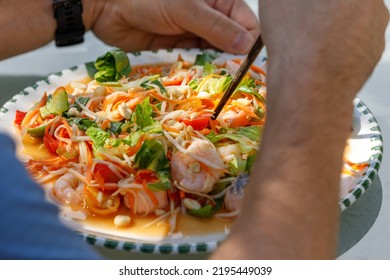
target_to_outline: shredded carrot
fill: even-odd
[[[86,147],[87,152],[87,156],[86,171],[86,178],[87,182],[90,182],[92,179],[92,175],[93,169],[92,171],[93,165],[93,157],[92,153],[90,149],[87,144],[87,149]]]
[[[250,68],[253,71],[261,74],[265,76],[267,76],[267,73],[260,67],[253,64],[252,64]],[[238,64],[242,64],[242,59],[232,59],[232,61]]]
[[[95,101],[91,102],[91,104],[89,105],[89,109],[94,112],[95,111],[97,111],[99,106],[99,103]]]
[[[149,75],[153,75],[161,73],[162,66],[134,66],[131,74],[130,72],[130,76],[133,72],[137,73],[141,75],[141,77]]]
[[[212,130],[207,128],[205,128],[200,131],[200,132],[202,135],[206,135],[210,134]]]
[[[61,118],[61,120],[64,125],[69,136],[68,137],[71,135],[72,135],[72,129],[69,124],[65,118]]]
[[[148,94],[153,97],[160,101],[166,101],[167,103],[176,104],[181,104],[187,101],[185,100],[173,100],[159,94],[154,90],[150,90],[152,91],[148,91]]]
[[[162,124],[163,129],[166,131],[176,133],[178,133],[179,135],[180,131],[180,130],[174,127],[168,126],[164,124]]]
[[[47,100],[47,94],[45,93],[41,99],[34,107],[31,111],[27,112],[27,113],[24,118],[21,124],[21,126],[22,128],[29,124],[32,119],[32,118],[36,117],[39,113],[39,109],[45,105]]]
[[[108,86],[105,86],[105,90],[107,95],[108,95],[114,92],[113,88]]]
[[[236,108],[245,112],[247,116],[249,116],[253,118],[258,118],[258,117],[251,109],[244,105],[238,102],[234,102],[230,107],[229,105],[229,109],[233,109],[234,110]]]
[[[264,119],[260,121],[250,121],[248,124],[248,126],[259,126],[264,125],[265,121]]]
[[[95,176],[94,176],[96,180],[98,183],[100,189],[104,191],[105,190],[104,187],[105,183],[104,178],[99,174],[101,173],[95,173]]]
[[[251,70],[253,70],[253,71],[261,74],[262,75],[267,76],[267,74],[263,69],[258,66],[252,64],[251,66]]]
[[[168,86],[179,85],[183,82],[184,78],[184,76],[176,76],[174,79],[163,81],[163,86]]]
[[[130,145],[127,151],[127,155],[130,156],[132,156],[136,154],[140,148],[145,138],[145,135],[142,135],[135,146],[134,147],[130,147]]]
[[[98,199],[97,201],[97,196],[98,192],[92,188],[91,188],[87,186],[86,185],[83,189],[83,191],[84,195],[89,196],[90,200],[93,204],[99,204]]]
[[[353,163],[349,161],[345,162],[353,169],[358,171],[362,170],[367,167],[368,167],[368,164],[366,163]]]
[[[107,119],[103,120],[103,121],[100,126],[103,130],[105,130],[110,126],[111,122],[110,120]]]

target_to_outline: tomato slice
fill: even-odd
[[[94,171],[95,177],[99,177],[103,179],[105,183],[117,183],[120,179],[106,164],[98,163],[95,166]]]
[[[194,119],[181,119],[180,121],[184,123],[184,124],[188,126],[192,126],[193,128],[194,129],[198,131],[202,130],[207,127],[210,119],[210,116],[200,116]]]
[[[16,110],[15,116],[14,123],[19,129],[21,125],[21,124],[27,113],[28,112],[24,112],[22,111]]]

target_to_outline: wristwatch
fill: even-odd
[[[60,47],[73,45],[81,43],[84,41],[85,27],[82,20],[82,15],[83,9],[81,0],[53,0],[53,6],[54,16],[57,22],[57,28],[55,32],[55,40],[56,46]]]

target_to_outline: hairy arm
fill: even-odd
[[[260,32],[257,17],[245,2],[241,0],[165,0],[155,1],[133,0],[83,0],[83,21],[86,29],[94,32],[96,36],[109,45],[119,47],[127,51],[136,51],[148,49],[183,47],[198,47],[202,48],[213,47],[229,52],[244,53],[248,51],[254,39]],[[52,0],[24,0],[12,1],[0,0],[0,25],[2,30],[0,34],[0,60],[9,57],[38,48],[52,41],[56,30],[56,22],[53,15]]]
[[[382,52],[384,44],[384,29],[388,21],[388,14],[381,1],[371,1],[363,6],[353,1],[333,1],[321,2],[306,0],[289,1],[285,0],[260,1],[260,14],[263,35],[268,49],[270,66],[268,76],[268,115],[261,149],[252,173],[241,214],[228,239],[211,257],[218,259],[229,258],[257,259],[331,259],[336,257],[339,210],[338,206],[340,174],[344,145],[351,128],[352,114],[352,102],[356,94],[371,73]],[[372,40],[365,40],[370,35]]]

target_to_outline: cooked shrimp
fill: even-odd
[[[218,147],[217,146],[217,150],[224,162],[228,164],[237,157],[241,157],[242,155],[241,150],[239,146],[240,145],[236,143],[234,144],[228,144]]]
[[[161,209],[165,209],[168,205],[168,196],[166,191],[160,191],[152,192],[152,190],[150,195],[144,190],[132,190],[127,193],[124,197],[124,201],[126,206],[132,210],[134,214],[139,215],[146,215],[156,210]],[[152,195],[155,197],[151,198],[151,196]]]
[[[249,178],[248,173],[244,173],[239,175],[235,181],[228,187],[224,200],[225,207],[227,211],[232,212],[239,211],[241,208],[242,203],[244,196],[244,189],[248,182]]]
[[[198,193],[209,193],[215,184],[223,174],[223,162],[220,156],[214,147],[206,140],[196,139],[188,146],[186,153],[179,151],[173,154],[171,162],[172,176],[182,188],[188,191]],[[212,166],[206,164],[211,162]],[[204,161],[199,160],[201,157]]]
[[[234,128],[248,125],[251,119],[251,118],[245,111],[241,110],[226,110],[228,111],[223,111],[217,119],[217,120],[223,128],[224,127],[229,127]]]
[[[82,185],[79,184],[79,179],[74,176],[73,174],[69,173],[65,173],[53,184],[52,193],[58,200],[68,205],[73,208],[79,208],[83,206]]]

